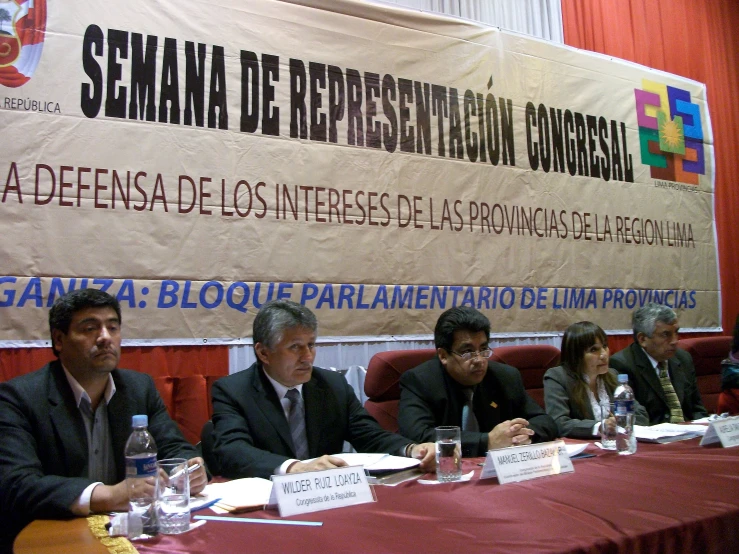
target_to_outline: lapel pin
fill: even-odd
[[[498,407],[497,403],[494,401],[493,400],[490,404],[491,407],[496,408]]]

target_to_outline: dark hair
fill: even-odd
[[[490,338],[490,323],[487,317],[475,309],[467,307],[455,307],[444,312],[439,318],[436,324],[434,334],[434,339],[436,348],[442,348],[451,353],[454,339],[454,332],[458,330],[465,330],[472,333],[484,332],[488,341]]]
[[[573,386],[571,402],[583,413],[588,413],[586,407],[589,403],[587,392],[588,386],[584,379],[584,369],[583,364],[585,352],[599,340],[603,346],[607,346],[607,334],[597,325],[588,321],[582,321],[570,325],[566,330],[562,339],[561,352],[562,366],[576,378]],[[617,385],[615,378],[609,373],[597,376],[598,380],[602,379],[610,396]]]
[[[733,339],[731,348],[731,352],[735,354],[739,353],[739,315],[738,313],[736,320],[733,332]]]
[[[116,298],[105,292],[95,289],[85,289],[71,291],[57,298],[49,312],[49,325],[53,352],[58,357],[59,354],[54,345],[53,334],[54,330],[58,330],[65,334],[68,333],[74,314],[84,309],[91,308],[111,308],[116,312],[119,322],[122,323],[122,316],[119,302]]]
[[[287,328],[302,327],[307,328],[314,332],[317,332],[317,321],[315,315],[306,307],[293,301],[283,300],[275,300],[263,304],[254,320],[253,327],[253,345],[260,343],[271,349],[281,340],[282,334]]]
[[[651,338],[653,335],[658,322],[670,325],[674,324],[678,319],[675,311],[667,306],[655,303],[649,303],[644,306],[636,310],[632,315],[632,325],[634,340],[638,343],[638,334],[642,333]]]

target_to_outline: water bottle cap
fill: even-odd
[[[627,383],[628,381],[628,375],[626,374],[618,374],[618,376],[617,378],[619,383]]]
[[[132,427],[147,427],[148,425],[148,415],[142,414],[144,415],[134,415],[132,418]]]

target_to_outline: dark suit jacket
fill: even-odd
[[[648,413],[650,425],[669,422],[670,414],[665,395],[655,369],[643,349],[637,343],[634,343],[610,357],[610,365],[620,373],[626,373],[629,377],[629,382],[634,391],[636,399],[645,407]],[[702,403],[691,356],[688,352],[678,349],[675,354],[668,362],[668,369],[672,383],[682,408],[686,421],[702,418],[708,414]]]
[[[481,432],[462,431],[462,452],[465,457],[483,456],[488,450],[488,432],[501,422],[518,417],[529,420],[529,427],[535,431],[532,442],[550,441],[558,436],[555,423],[525,391],[519,371],[514,367],[490,361],[486,374],[482,382],[475,387],[473,397],[474,411]],[[461,426],[463,408],[466,402],[463,387],[450,377],[437,357],[430,360],[404,373],[400,379],[401,392],[398,421],[401,433],[418,442],[435,442],[435,426]]]
[[[56,360],[41,369],[0,384],[0,512],[2,519],[0,542],[11,540],[26,524],[35,519],[49,519],[73,517],[69,507],[92,481],[88,477],[88,446],[84,423],[60,363]],[[107,407],[118,482],[125,478],[124,446],[130,434],[132,415],[148,414],[149,428],[158,446],[158,458],[181,457],[190,458],[198,455],[196,449],[185,440],[176,424],[171,420],[150,376],[133,371],[117,369],[111,373],[117,390]]]
[[[592,430],[596,423],[592,408],[588,402],[584,411],[572,402],[572,390],[578,378],[574,373],[561,366],[557,366],[546,371],[544,378],[544,395],[546,412],[554,419],[561,436],[574,438],[589,439],[593,437]],[[647,411],[636,400],[635,405],[635,424],[640,425],[649,425]],[[609,371],[616,379],[617,372],[610,367]],[[609,397],[613,398],[613,390],[607,390]]]
[[[212,387],[214,436],[215,441],[214,454],[220,461],[222,475],[229,478],[256,477],[268,478],[284,461],[296,457],[287,420],[274,388],[256,362],[247,369],[218,380]],[[364,410],[354,392],[341,374],[314,367],[311,378],[302,388],[305,407],[306,431],[311,457],[342,452],[344,441],[348,441],[357,451],[399,454],[411,441],[385,430]]]

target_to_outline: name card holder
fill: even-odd
[[[724,448],[739,446],[739,416],[732,417],[711,421],[707,430],[700,443],[701,446],[712,444],[720,441]]]
[[[488,451],[481,474],[480,479],[492,478],[497,476],[500,484],[505,484],[566,473],[575,471],[563,441],[554,441],[531,445],[511,447]]]
[[[307,513],[362,504],[376,501],[373,490],[369,485],[363,466],[349,466],[339,468],[310,472],[271,476],[273,484],[269,505],[277,505],[281,517]]]

